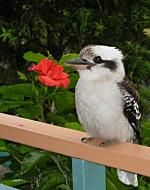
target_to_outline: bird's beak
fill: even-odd
[[[88,66],[92,65],[92,63],[86,60],[84,60],[80,58],[75,58],[77,59],[74,59],[66,61],[66,65],[67,65],[73,68],[78,70],[79,69],[83,69],[87,67]]]

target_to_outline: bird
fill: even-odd
[[[140,144],[140,122],[141,114],[139,110],[139,96],[138,92],[132,82],[126,80],[125,69],[123,62],[124,57],[122,52],[118,48],[110,46],[102,45],[88,45],[81,50],[78,58],[73,59],[66,61],[67,65],[75,69],[79,74],[79,79],[75,88],[75,92],[76,108],[79,121],[88,134],[89,133],[91,137],[89,140],[93,138],[98,138],[102,139],[105,144],[109,144],[122,142],[126,142]],[[132,173],[117,169],[118,178],[122,183],[136,187],[138,186],[138,179],[137,174]],[[85,141],[85,138],[81,139]]]

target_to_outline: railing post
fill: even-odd
[[[72,167],[73,185],[73,190],[106,190],[106,183],[105,170],[105,166],[104,166],[87,161],[74,158],[72,158]]]

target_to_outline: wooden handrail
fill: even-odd
[[[0,138],[5,139],[19,143],[25,144],[34,147],[39,148],[50,151],[55,152],[72,157],[79,158],[85,160],[116,168],[117,168],[147,176],[150,176],[150,148],[148,147],[134,144],[124,143],[116,144],[109,146],[105,147],[101,147],[93,145],[87,144],[80,142],[81,138],[88,136],[87,133],[65,128],[43,123],[5,114],[0,113]]]

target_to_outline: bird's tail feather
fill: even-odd
[[[131,185],[135,187],[139,186],[138,185],[138,181],[137,174],[132,173],[128,172],[118,169],[117,168],[117,173],[119,180],[123,183],[127,185]]]

